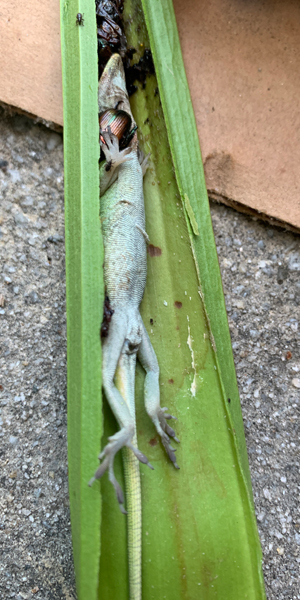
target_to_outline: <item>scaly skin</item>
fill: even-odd
[[[121,429],[111,437],[99,457],[101,463],[90,483],[99,478],[107,471],[111,482],[114,486],[121,511],[125,513],[123,492],[115,477],[113,467],[114,457],[119,449],[125,448],[124,460],[128,517],[128,537],[130,596],[131,600],[141,600],[141,496],[139,466],[136,459],[152,468],[146,457],[137,448],[135,417],[134,388],[136,357],[146,371],[144,393],[146,410],[154,424],[168,455],[176,468],[175,452],[170,443],[170,438],[177,440],[174,430],[165,421],[173,417],[160,407],[159,368],[155,353],[139,312],[139,307],[145,290],[147,267],[147,247],[148,237],[145,231],[145,218],[143,188],[143,177],[147,168],[147,159],[143,159],[139,151],[136,134],[127,150],[120,151],[117,138],[109,131],[101,133],[105,142],[102,146],[106,161],[100,172],[101,218],[105,253],[104,268],[104,279],[113,313],[107,337],[103,341],[102,357],[103,387],[107,399]],[[123,103],[122,109],[131,114],[125,83],[122,61],[118,55],[113,55],[108,63],[99,83],[99,110],[115,107],[116,102]]]

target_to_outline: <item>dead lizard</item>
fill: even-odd
[[[160,404],[159,365],[139,310],[146,283],[147,265],[147,246],[148,238],[145,228],[145,217],[143,187],[143,177],[147,168],[147,160],[139,150],[136,132],[127,149],[120,150],[118,138],[109,129],[101,132],[101,145],[106,161],[100,171],[101,220],[104,244],[104,279],[113,312],[107,336],[103,339],[102,352],[103,387],[107,399],[121,429],[108,439],[108,443],[99,456],[101,463],[90,483],[101,478],[106,471],[115,489],[121,511],[125,513],[123,492],[114,475],[114,456],[123,447],[130,449],[139,461],[153,468],[144,454],[138,450],[136,436],[134,390],[136,357],[146,371],[144,390],[145,408],[154,424],[169,457],[177,469],[175,450],[171,447],[170,438],[179,441],[166,420],[173,418]],[[99,111],[117,106],[128,113],[134,121],[130,108],[121,58],[116,53],[110,59],[99,82]],[[124,461],[127,498],[128,521],[131,515],[134,529],[141,531],[141,505],[138,509],[139,500],[135,503],[134,496],[140,494],[139,467],[132,454],[126,450]],[[141,561],[141,547],[131,553],[129,540],[129,560],[134,563],[133,579],[139,580],[138,584],[131,583],[131,599],[140,599],[140,577],[136,563]],[[118,390],[115,384],[116,370],[121,374],[121,383]],[[140,546],[140,541],[135,540],[131,543]],[[128,479],[132,482],[128,493]],[[128,494],[132,497],[129,503]]]

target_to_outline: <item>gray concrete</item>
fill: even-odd
[[[300,598],[300,525],[299,502],[300,497],[299,456],[300,361],[299,343],[300,297],[300,236],[275,229],[259,221],[255,221],[224,206],[212,205],[213,222],[222,275],[242,407],[258,525],[264,557],[264,571],[268,600],[292,600]]]
[[[2,599],[70,600],[75,598],[67,486],[66,419],[66,353],[63,196],[63,157],[61,136],[18,116],[0,121],[0,160],[9,162],[7,166],[0,162],[1,205],[0,214],[0,256],[2,271],[0,277],[1,377],[0,382],[1,528],[0,595]],[[300,239],[295,235],[275,229],[221,206],[212,205],[213,220],[223,278],[242,404],[258,522],[264,556],[264,568],[268,600],[299,600],[300,527],[299,506],[299,427],[300,365],[298,334],[300,291]]]

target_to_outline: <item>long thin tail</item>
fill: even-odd
[[[128,553],[130,600],[142,600],[142,513],[141,490],[141,483],[139,462],[133,453],[129,448],[125,447],[122,451],[123,455],[125,482],[127,521]],[[134,392],[135,392],[135,378],[136,354],[125,354],[121,353],[116,374],[116,385],[129,408],[135,424],[135,432],[132,444],[137,447]]]
[[[127,521],[128,549],[129,580],[130,594],[130,600],[141,600],[142,596],[142,575],[141,571],[142,567],[142,513],[141,490],[141,485],[139,461],[137,459],[129,448],[123,448],[123,458],[125,478],[126,493]],[[136,433],[132,443],[137,446]]]

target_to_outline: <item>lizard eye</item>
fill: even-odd
[[[106,131],[110,126],[111,133],[117,137],[119,141],[119,145],[120,149],[126,148],[133,136],[137,128],[137,127],[131,128],[132,120],[129,114],[124,111],[116,109],[107,109],[99,114],[99,126],[102,131]],[[104,143],[104,138],[100,140]]]

